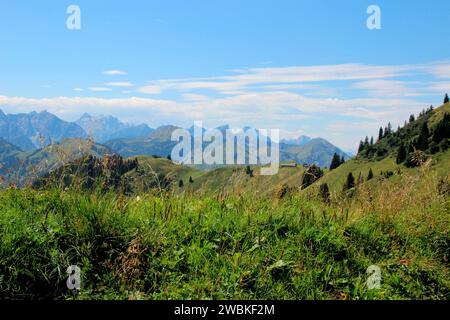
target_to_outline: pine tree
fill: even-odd
[[[417,149],[424,151],[428,149],[429,145],[428,140],[430,133],[429,135],[429,130],[426,122],[425,121],[423,125],[422,125],[420,134],[416,145]]]
[[[413,160],[412,155],[414,151],[414,146],[411,144],[409,144],[406,158],[405,162],[405,166],[411,168],[416,166],[416,165]]]
[[[448,103],[450,101],[449,98],[448,94],[446,93],[444,100],[444,104]]]
[[[355,187],[355,180],[353,174],[350,172],[347,177],[347,179],[344,185],[344,186],[343,190],[346,191],[351,189]]]
[[[402,143],[399,148],[398,151],[396,161],[397,164],[403,163],[406,159],[407,155],[406,150],[403,143]]]
[[[344,155],[342,155],[340,161],[340,165],[344,164],[345,163],[345,159]]]
[[[368,173],[367,180],[368,181],[372,179],[373,179],[374,176],[373,173],[372,169],[370,168]]]
[[[358,154],[359,154],[364,150],[364,146],[363,141],[360,141],[360,143],[358,149]]]
[[[374,142],[374,140],[373,135],[370,140],[370,145],[373,146]]]
[[[191,185],[194,181],[191,175],[189,178],[189,182]]]
[[[330,171],[331,171],[339,167],[341,163],[341,159],[337,153],[334,153],[330,166],[329,165]]]
[[[383,129],[384,128],[380,127],[379,132],[378,141],[379,141],[383,138],[384,134]]]
[[[410,115],[409,119],[409,123],[411,123],[415,121],[415,119],[414,115]]]
[[[185,185],[184,184],[183,180],[179,180],[179,185],[178,183],[179,188],[181,188]]]

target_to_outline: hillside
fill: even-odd
[[[0,175],[4,175],[10,170],[14,170],[14,167],[19,167],[20,163],[24,158],[26,154],[19,148],[13,145],[2,138],[0,138]]]
[[[2,152],[1,154],[4,159],[2,176],[6,185],[10,183],[21,185],[33,182],[33,180],[62,165],[73,161],[84,155],[92,155],[98,157],[113,153],[110,149],[102,145],[97,144],[90,140],[80,139],[66,139],[61,142],[53,144],[35,151],[23,152],[7,143],[1,146],[8,146],[11,154],[8,158],[5,156],[9,153]]]
[[[448,149],[450,136],[450,131],[444,134],[440,141],[433,141],[437,127],[442,124],[445,114],[450,114],[450,102],[438,108],[425,111],[416,119],[407,123],[402,127],[379,140],[372,145],[367,145],[360,149],[358,156],[354,159],[348,161],[336,169],[326,173],[319,181],[328,185],[331,191],[336,192],[341,192],[345,183],[349,173],[351,172],[357,184],[359,178],[361,183],[367,182],[367,186],[372,186],[381,180],[385,180],[398,181],[402,175],[406,175],[419,176],[422,172],[416,168],[420,164],[416,164],[412,161],[415,153],[419,154],[422,158],[417,160],[421,160],[428,170],[428,174],[433,174],[446,179],[450,173],[450,150]],[[419,149],[418,141],[421,134],[421,129],[425,123],[429,129],[429,133],[425,145],[429,145],[423,150]],[[399,159],[398,154],[401,145],[409,146],[408,150],[404,156]],[[372,181],[368,181],[369,170],[371,169],[374,177]],[[410,149],[415,147],[417,151],[412,150]]]

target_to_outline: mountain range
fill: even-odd
[[[41,153],[43,158],[54,158],[48,148],[52,145],[61,144],[72,147],[75,151],[70,153],[78,154],[75,150],[79,149],[79,139],[95,141],[95,145],[102,149],[101,153],[117,153],[124,157],[129,157],[141,155],[167,157],[177,143],[171,140],[172,132],[180,127],[169,125],[161,126],[155,129],[151,128],[147,124],[135,125],[127,124],[112,116],[101,116],[95,117],[85,113],[77,120],[73,122],[65,121],[47,111],[15,114],[5,114],[0,109],[0,163],[2,163],[2,171],[24,163],[30,164],[29,157],[34,154]],[[348,159],[352,157],[325,139],[302,136],[296,139],[279,141],[281,162],[293,161],[300,163],[315,164],[324,167],[329,165],[334,153]],[[216,128],[222,132],[231,127],[227,125]],[[187,129],[192,133],[194,128]],[[244,131],[250,128],[245,126]],[[57,162],[53,159],[50,163]]]

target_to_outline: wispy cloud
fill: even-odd
[[[109,82],[104,84],[107,86],[116,87],[133,87],[134,85],[132,83],[128,82]]]
[[[319,66],[266,67],[234,70],[227,75],[191,78],[153,80],[133,89],[134,83],[126,81],[114,81],[84,89],[93,92],[107,92],[116,87],[121,89],[113,93],[124,94],[123,98],[109,98],[106,94],[93,97],[58,97],[37,99],[33,98],[0,96],[0,105],[10,112],[26,112],[46,109],[62,117],[77,118],[83,112],[102,114],[112,114],[131,122],[145,122],[158,125],[165,123],[182,125],[200,119],[215,125],[224,124],[279,128],[293,132],[305,132],[310,135],[322,136],[349,149],[355,147],[362,136],[375,134],[376,128],[389,122],[394,125],[401,124],[412,113],[417,113],[446,92],[450,92],[450,61],[417,65],[379,66],[359,64],[346,64]],[[125,73],[117,70],[109,70],[111,75]],[[72,89],[81,92],[82,88]]]
[[[106,70],[102,72],[104,73],[102,74],[111,76],[118,75],[126,75],[127,73],[127,72],[120,70]]]
[[[106,92],[111,91],[111,88],[103,87],[89,87],[88,90],[95,92]]]
[[[418,65],[394,65],[378,66],[359,64],[348,64],[313,66],[270,67],[242,69],[233,70],[232,75],[204,78],[174,79],[154,81],[148,85],[139,88],[138,92],[149,94],[161,93],[165,90],[192,91],[197,90],[211,90],[223,94],[238,94],[251,89],[306,89],[317,88],[327,82],[349,82],[360,81],[360,89],[377,89],[371,91],[376,95],[382,95],[386,93],[392,96],[398,96],[412,94],[414,90],[410,90],[404,83],[393,78],[413,77],[419,75],[429,75],[442,78],[450,77],[450,61]]]

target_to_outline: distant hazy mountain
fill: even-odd
[[[293,139],[287,140],[289,139],[282,139],[281,142],[282,143],[286,145],[289,145],[302,146],[306,144],[312,140],[313,139],[307,136],[300,136],[299,138]]]
[[[76,124],[64,121],[52,114],[45,111],[38,113],[36,112],[16,114],[4,114],[0,109],[0,137],[25,151],[34,150],[54,142],[60,141],[67,138],[86,138],[84,130]]]
[[[316,164],[322,167],[329,166],[332,158],[335,152],[347,159],[352,158],[340,149],[324,139],[318,138],[314,139],[304,136],[291,140],[283,140],[280,144],[280,161],[284,162],[289,161],[294,161],[301,164],[305,163],[310,164]],[[106,142],[105,145],[125,157],[140,155],[155,155],[165,157],[170,154],[173,148],[178,143],[171,141],[171,132],[179,127],[172,126],[164,126],[157,129],[146,137],[140,137],[128,139],[117,139]],[[231,128],[227,125],[216,128],[224,133],[226,129]],[[187,130],[193,134],[194,127]],[[244,131],[248,129],[250,127],[245,127]]]
[[[144,137],[124,138],[116,139],[105,142],[105,145],[121,155],[125,157],[140,155],[155,155],[165,157],[171,154],[171,150],[178,143],[171,141],[171,135],[174,130],[180,128],[175,126],[168,125],[166,126],[162,126],[154,130],[148,135]]]
[[[93,137],[97,141],[101,143],[110,140],[121,138],[131,138],[149,135],[154,130],[145,124],[143,124],[136,126],[127,124],[120,121],[116,118],[112,116],[104,116],[94,117],[86,113],[81,116],[83,117],[74,122],[84,129],[88,136]]]
[[[94,117],[86,113],[74,123],[64,121],[49,112],[33,112],[26,114],[11,114],[5,115],[0,109],[0,138],[4,139],[0,144],[0,154],[6,154],[18,152],[15,148],[25,151],[32,151],[63,140],[69,138],[83,138],[92,137],[95,141],[102,143],[115,152],[125,157],[140,155],[156,155],[162,157],[168,156],[177,142],[171,141],[171,133],[179,127],[169,125],[160,127],[155,130],[144,124],[135,126],[124,123],[112,116],[106,116]],[[297,139],[285,140],[280,141],[280,158],[281,162],[290,161],[295,161],[299,163],[317,164],[323,167],[329,165],[335,152],[347,159],[352,157],[324,139],[318,138],[312,139],[306,136],[301,136]],[[216,128],[223,133],[231,127],[227,125]],[[187,129],[193,134],[194,127]],[[243,130],[251,129],[246,126]]]
[[[326,140],[321,138],[316,138],[311,140],[305,144],[301,145],[287,144],[282,142],[280,145],[280,156],[283,161],[296,161],[297,163],[316,164],[322,167],[325,167],[330,165],[334,153],[336,153],[347,160],[352,157],[343,151]]]

